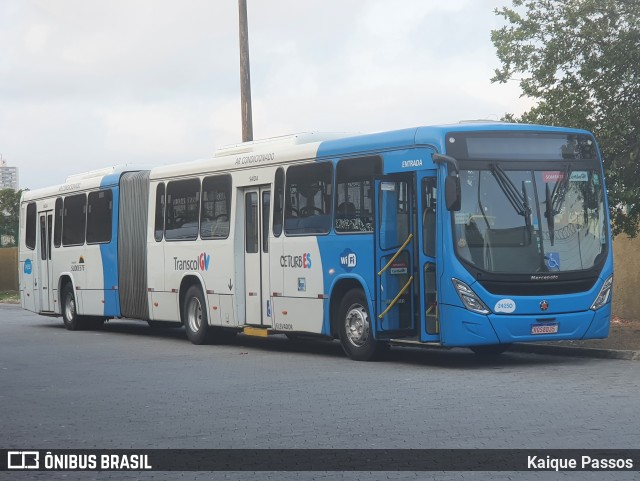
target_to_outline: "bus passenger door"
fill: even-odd
[[[53,310],[53,292],[51,288],[52,282],[51,254],[53,222],[53,211],[39,212],[39,231],[37,261],[38,265],[38,294],[36,298],[39,302],[39,306],[36,310],[40,312]]]
[[[391,176],[375,181],[376,223],[375,235],[376,313],[377,338],[383,339],[407,337],[415,335],[414,276],[414,246],[416,242],[413,223],[413,176]]]
[[[269,274],[269,245],[270,191],[268,185],[244,190],[245,226],[245,263],[245,309],[246,315],[245,324],[267,326],[271,325]]]
[[[440,341],[440,329],[438,316],[436,280],[437,279],[436,266],[437,248],[436,244],[437,234],[437,211],[436,207],[437,191],[437,182],[436,171],[426,171],[418,173],[417,185],[419,189],[418,202],[418,230],[419,235],[418,250],[419,267],[416,269],[417,275],[421,276],[419,284],[421,286],[418,298],[420,313],[420,341],[427,342]]]

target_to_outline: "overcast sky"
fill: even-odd
[[[62,182],[70,174],[122,163],[157,165],[209,157],[219,147],[241,141],[237,0],[0,0],[0,152],[10,165],[19,166],[21,188],[33,189]],[[489,83],[494,69],[499,66],[489,32],[502,25],[493,8],[511,3],[507,0],[248,0],[249,33],[255,139],[307,131],[371,132],[472,119],[498,119],[506,112],[523,113],[532,103],[521,97],[517,82],[501,85]]]

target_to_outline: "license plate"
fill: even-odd
[[[559,324],[557,323],[547,323],[543,324],[535,324],[531,325],[531,335],[548,334],[554,334],[558,332]]]

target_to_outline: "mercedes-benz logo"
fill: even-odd
[[[546,300],[542,300],[539,305],[540,309],[540,310],[544,311],[548,310],[549,304]]]

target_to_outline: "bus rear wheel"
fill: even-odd
[[[200,345],[208,343],[210,331],[208,324],[208,319],[205,300],[201,289],[196,286],[191,286],[187,291],[184,299],[182,313],[182,319],[186,332],[188,338],[193,344]]]
[[[70,282],[64,285],[62,292],[62,312],[64,324],[67,330],[73,331],[80,330],[83,326],[82,318],[77,313],[76,301],[73,286]]]
[[[477,356],[482,357],[493,357],[498,356],[507,351],[511,346],[511,344],[497,344],[495,345],[487,345],[471,346],[470,348]]]
[[[361,289],[352,289],[346,293],[340,305],[339,314],[339,336],[342,347],[344,351],[352,360],[363,361],[370,361],[379,358],[387,349],[387,343],[376,341],[373,336],[372,326],[366,297]]]

